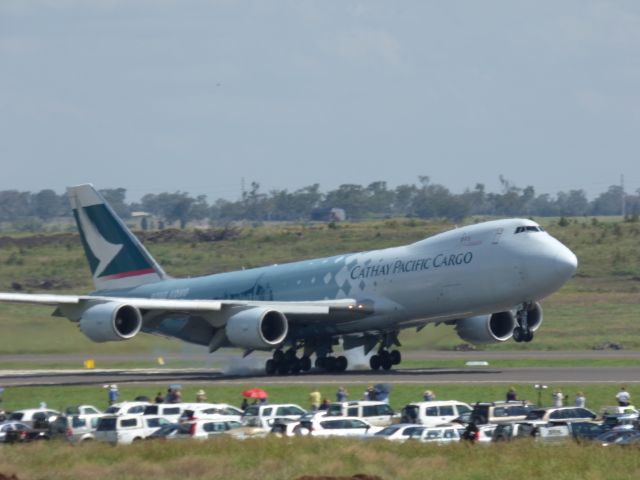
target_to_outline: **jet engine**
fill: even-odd
[[[543,313],[542,308],[540,304],[536,302],[529,308],[527,318],[527,322],[531,331],[535,332],[539,328],[542,323],[543,319]]]
[[[456,322],[456,331],[459,337],[465,341],[474,344],[485,344],[503,342],[511,338],[516,322],[514,314],[508,311],[491,314],[465,318]]]
[[[265,308],[256,307],[240,311],[232,315],[228,320],[225,328],[226,336],[230,343],[234,346],[250,349],[269,350],[279,346],[285,339],[288,332],[288,322],[286,316],[282,313],[278,311]]]
[[[142,315],[139,309],[133,306],[114,302],[107,302],[94,305],[84,311],[80,319],[79,324],[80,330],[89,338],[95,342],[101,342],[127,340],[133,337],[140,331],[142,324]]]

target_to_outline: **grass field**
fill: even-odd
[[[488,446],[460,444],[444,446],[415,443],[396,444],[389,441],[303,438],[289,439],[273,438],[239,441],[226,438],[217,438],[202,442],[142,442],[136,445],[115,447],[93,444],[76,447],[63,444],[49,445],[43,443],[0,448],[0,473],[17,475],[19,480],[43,479],[56,480],[96,478],[181,480],[188,479],[249,479],[280,480],[297,479],[304,475],[340,476],[367,474],[386,480],[422,480],[426,478],[438,480],[493,480],[497,478],[535,479],[628,480],[640,476],[637,448],[631,449],[572,444],[548,446],[525,440]]]
[[[608,342],[620,343],[627,349],[640,349],[640,329],[637,320],[640,316],[640,225],[612,220],[575,219],[568,226],[560,227],[556,218],[540,221],[549,232],[565,243],[577,254],[580,263],[578,273],[562,290],[543,301],[545,321],[531,344],[507,343],[483,347],[487,349],[524,349],[547,350],[586,349]],[[245,227],[232,240],[202,241],[186,232],[160,235],[156,233],[146,234],[145,245],[171,275],[184,276],[218,272],[409,243],[453,227],[447,223],[400,219],[356,224],[344,223],[333,229],[323,225],[288,225]],[[69,233],[43,236],[19,236],[0,243],[0,291],[10,291],[18,284],[26,291],[49,291],[58,293],[85,292],[92,289],[90,276],[78,237]],[[129,342],[95,345],[78,332],[75,325],[63,319],[50,317],[51,309],[1,304],[0,323],[2,330],[0,353],[84,353],[88,354],[181,351],[186,347],[181,342],[142,334]],[[418,333],[405,333],[400,336],[406,350],[427,349],[449,349],[461,342],[451,327],[429,327]]]

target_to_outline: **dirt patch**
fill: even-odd
[[[299,477],[295,480],[383,480],[382,477],[375,475],[359,474],[351,476],[313,476],[307,475]]]
[[[0,473],[0,480],[18,480],[18,478],[15,474],[11,475],[7,475],[2,473]]]

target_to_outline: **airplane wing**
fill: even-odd
[[[50,294],[0,293],[0,302],[17,303],[23,303],[56,307],[85,307],[95,304],[111,302],[133,306],[141,310],[161,312],[166,314],[175,313],[213,313],[234,307],[258,307],[274,309],[286,315],[292,315],[291,321],[301,321],[306,315],[327,315],[334,312],[348,312],[371,313],[367,305],[360,304],[354,299],[344,299],[309,301],[263,301],[241,300],[204,300],[139,298],[133,297],[114,297],[83,295],[79,296]]]

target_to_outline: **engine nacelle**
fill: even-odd
[[[516,322],[514,314],[508,311],[491,314],[465,318],[456,322],[456,331],[459,337],[465,341],[474,344],[485,344],[503,342],[511,338]]]
[[[142,324],[142,315],[139,309],[133,306],[114,302],[108,302],[94,305],[84,311],[79,322],[80,330],[89,338],[95,342],[101,342],[127,340],[133,337],[140,331]]]
[[[528,325],[531,331],[535,331],[539,328],[542,323],[543,319],[543,312],[542,308],[540,304],[536,302],[528,311],[527,320]]]
[[[233,346],[251,349],[264,350],[268,350],[280,346],[287,336],[288,330],[288,322],[285,315],[278,311],[265,308],[254,307],[236,313],[229,318],[225,327],[226,337]]]

